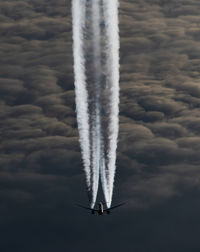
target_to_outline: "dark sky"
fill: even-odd
[[[121,67],[120,120],[120,129],[116,177],[113,203],[128,202],[125,206],[114,211],[110,215],[94,216],[83,210],[76,207],[76,203],[88,204],[84,173],[81,160],[76,120],[74,95],[71,21],[71,2],[67,0],[0,0],[0,252],[68,252],[89,251],[178,252],[199,251],[200,247],[199,235],[200,231],[200,57],[200,2],[195,0],[123,0],[120,5],[120,35],[121,39],[120,60]]]

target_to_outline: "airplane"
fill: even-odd
[[[115,208],[119,207],[125,204],[126,203],[122,203],[118,205],[108,208],[104,209],[104,207],[105,203],[101,202],[99,202],[98,207],[98,209],[93,209],[95,208],[86,207],[81,205],[77,205],[80,207],[88,210],[91,210],[91,214],[95,214],[96,211],[99,215],[103,215],[104,212],[107,212],[105,213],[110,214],[110,210],[114,209]]]

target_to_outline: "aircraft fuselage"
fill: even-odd
[[[99,215],[103,215],[104,210],[103,203],[101,201],[99,204],[99,209],[98,213]]]

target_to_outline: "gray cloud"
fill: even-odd
[[[121,39],[120,60],[121,65],[120,120],[120,128],[116,178],[114,200],[126,199],[130,203],[125,207],[127,216],[133,216],[132,211],[139,209],[167,206],[169,210],[175,204],[173,200],[177,201],[183,199],[183,209],[188,208],[188,202],[194,203],[199,196],[189,197],[200,190],[199,167],[200,98],[199,79],[200,48],[199,41],[200,35],[199,22],[200,5],[194,0],[148,0],[133,1],[123,0],[120,4],[120,35]],[[36,0],[32,1],[18,1],[10,0],[0,2],[0,168],[0,209],[8,222],[8,214],[13,220],[26,218],[44,220],[47,212],[56,211],[56,216],[52,212],[51,219],[69,224],[72,230],[76,234],[71,221],[65,217],[67,211],[75,218],[69,206],[76,196],[77,201],[86,198],[84,179],[84,173],[82,169],[75,110],[73,76],[71,17],[71,2],[63,0],[53,1]],[[174,246],[174,241],[171,241],[172,247],[158,248],[157,240],[152,251],[185,251],[186,246],[181,250]],[[55,247],[49,248],[44,243],[42,248],[33,247],[33,251],[56,251]],[[147,251],[149,242],[140,250],[142,244],[136,244],[136,251]],[[13,249],[7,250],[8,241],[2,251],[13,251]],[[133,226],[141,227],[135,218]],[[150,214],[148,219],[158,220]],[[192,237],[190,237],[191,244],[196,244]],[[146,230],[147,219],[142,228]],[[79,223],[85,223],[78,216]],[[59,206],[61,213],[54,209]],[[120,246],[114,249],[119,252]],[[132,244],[132,236],[128,243]],[[46,209],[44,215],[41,209]],[[117,222],[116,217],[110,217]],[[17,211],[12,213],[12,208]]]
[[[198,84],[199,58],[198,27],[199,19],[197,13],[198,6],[193,2],[187,3],[183,1],[176,3],[172,1],[142,1],[138,2],[122,1],[120,7],[121,61],[121,89],[119,155],[118,162],[121,163],[120,157],[125,158],[130,165],[125,165],[125,169],[134,176],[135,170],[134,166],[141,167],[140,175],[137,179],[143,181],[147,171],[159,170],[158,179],[162,180],[162,166],[167,165],[179,165],[187,163],[189,172],[191,159],[198,161],[197,152],[192,146],[192,139],[198,139],[199,131],[199,115],[198,111],[199,103],[199,89]],[[0,79],[2,131],[1,139],[2,161],[6,170],[6,163],[9,168],[13,165],[17,170],[20,165],[24,167],[35,167],[36,173],[45,171],[48,173],[46,166],[56,166],[56,162],[62,159],[64,164],[74,162],[69,158],[75,156],[79,161],[75,166],[80,165],[80,157],[75,113],[72,59],[71,18],[70,2],[60,1],[49,1],[49,7],[42,1],[24,2],[9,1],[1,3],[1,62]],[[45,160],[51,160],[52,155],[55,160],[47,164]],[[127,186],[131,182],[131,178],[127,180]],[[141,195],[145,194],[141,187]],[[154,197],[153,189],[150,197]],[[66,152],[66,156],[63,161],[64,152]],[[60,169],[65,175],[64,168]],[[157,176],[154,172],[155,180],[157,180]],[[173,176],[173,170],[169,176]]]

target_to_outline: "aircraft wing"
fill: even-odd
[[[121,203],[121,204],[114,206],[110,208],[104,209],[105,211],[114,209],[115,208],[119,207],[125,204],[126,203]]]
[[[85,209],[93,211],[99,211],[96,209],[94,209],[87,207],[77,204],[77,206],[78,206]]]

